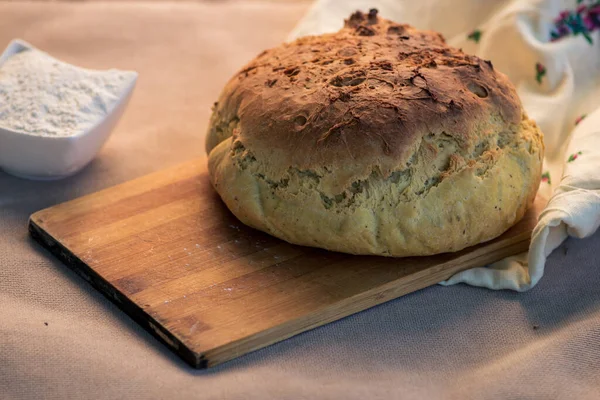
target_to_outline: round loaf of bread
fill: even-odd
[[[261,53],[229,81],[215,105],[206,141],[210,177],[214,187],[233,214],[245,224],[292,243],[349,253],[402,257],[455,251],[495,238],[519,221],[532,203],[539,185],[544,147],[541,131],[525,114],[512,83],[489,62],[448,46],[440,34],[384,20],[373,9],[369,14],[354,13],[338,33],[305,37]]]

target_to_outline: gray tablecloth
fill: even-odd
[[[98,158],[80,174],[60,182],[29,182],[0,173],[0,398],[84,398],[314,399],[370,399],[381,398],[424,399],[600,399],[600,232],[587,240],[569,240],[549,257],[546,275],[537,287],[527,293],[497,292],[465,286],[432,287],[312,331],[207,371],[193,371],[109,302],[28,238],[27,217],[38,210],[195,157],[203,157],[203,136],[212,103],[229,75],[257,52],[282,40],[307,7],[304,1],[271,2],[236,1],[196,3],[138,2],[0,3],[0,47],[18,36],[62,59],[88,67],[134,69],[140,72],[139,85],[125,117]]]

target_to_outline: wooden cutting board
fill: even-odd
[[[34,213],[30,219],[30,233],[35,239],[119,307],[132,318],[195,368],[210,367],[316,327],[439,282],[466,268],[483,265],[526,250],[542,203],[541,199],[521,222],[496,240],[457,253],[400,259],[348,255],[292,245],[244,226],[228,211],[210,186],[204,160],[197,160]]]

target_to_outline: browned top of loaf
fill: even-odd
[[[513,86],[504,75],[494,70],[492,63],[467,54],[448,45],[440,33],[418,30],[408,25],[399,24],[380,18],[373,9],[368,15],[357,11],[346,21],[343,29],[333,34],[305,37],[263,52],[238,73],[226,86],[215,109],[218,124],[239,119],[238,129],[234,129],[233,136],[261,162],[283,163],[301,169],[314,169],[348,163],[364,166],[364,173],[368,175],[375,168],[385,175],[406,165],[423,136],[443,133],[454,137],[462,147],[469,148],[480,135],[496,134],[519,123],[521,119],[521,105]]]

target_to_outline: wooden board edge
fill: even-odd
[[[464,263],[459,263],[453,268],[443,268],[446,263],[440,265],[435,275],[431,275],[430,279],[418,281],[417,274],[411,274],[409,280],[413,289],[407,290],[409,281],[400,287],[397,280],[391,281],[382,286],[340,301],[291,321],[287,321],[268,330],[257,333],[219,347],[202,352],[208,368],[211,368],[241,356],[261,349],[319,327],[393,300],[436,284],[449,278],[453,275],[464,270],[480,265],[488,264],[505,258],[506,249],[510,249],[513,254],[518,254],[528,249],[530,242],[530,235],[503,248],[496,249],[485,255],[479,255]],[[374,297],[376,301],[368,302],[363,302],[365,298]],[[295,325],[290,329],[291,324]]]
[[[44,248],[98,291],[144,329],[192,367],[198,369],[204,369],[208,367],[208,363],[204,356],[193,351],[167,330],[158,322],[97,273],[50,235],[40,226],[31,217],[29,221],[28,228],[31,237]]]

